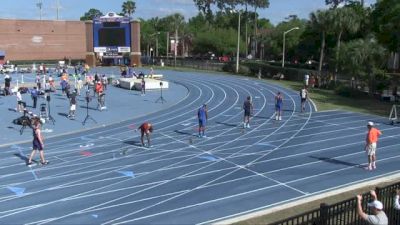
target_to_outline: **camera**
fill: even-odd
[[[85,99],[88,104],[91,100],[90,91],[88,90],[86,91],[86,95]]]
[[[37,120],[41,123],[43,123],[43,121],[36,115],[31,112],[24,110],[24,115],[18,118],[13,120],[12,123],[18,125],[22,126],[20,130],[20,134],[22,134],[25,127],[29,127],[32,128],[32,126],[35,120]]]

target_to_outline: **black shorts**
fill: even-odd
[[[304,103],[306,100],[306,98],[301,98],[301,102]]]
[[[36,137],[35,140],[34,138],[32,145],[33,143],[33,150],[37,150],[42,151],[43,149],[43,147],[40,142]]]
[[[246,110],[244,112],[244,116],[246,116],[250,117],[251,114],[250,111]]]

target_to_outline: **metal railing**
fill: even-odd
[[[357,215],[357,201],[355,197],[330,205],[323,203],[320,205],[319,209],[312,210],[271,224],[269,225],[362,225],[366,223]],[[400,186],[400,182],[398,183],[384,187],[375,189],[378,197],[378,200],[382,202],[384,206],[384,211],[388,217],[389,221],[389,224],[400,224],[400,211],[394,208],[394,200],[395,192]],[[363,196],[363,208],[368,214],[367,204],[371,199],[370,193],[365,193]]]

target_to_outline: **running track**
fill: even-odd
[[[30,143],[0,148],[0,224],[203,224],[279,205],[363,181],[396,173],[400,170],[398,150],[400,146],[400,127],[384,125],[384,118],[341,111],[315,112],[311,104],[307,102],[307,113],[299,113],[299,94],[261,81],[241,77],[192,73],[164,72],[168,80],[176,82],[188,88],[188,95],[175,106],[141,118],[82,133],[77,133],[46,140],[46,156],[52,161],[50,166],[27,168],[15,154],[27,155],[30,151]],[[363,149],[366,130],[366,122],[371,120],[380,123],[379,127],[383,132],[378,149],[378,169],[372,172],[363,170],[362,165],[366,159]],[[152,149],[145,149],[139,146],[139,134],[132,131],[132,124],[137,125],[146,120],[151,121],[155,126]],[[206,138],[196,138],[196,110],[203,102],[208,104],[210,118]],[[243,101],[249,95],[253,97],[256,111],[250,129],[243,130],[241,126]],[[284,118],[280,122],[271,119],[274,115],[273,98],[278,89],[284,96]]]

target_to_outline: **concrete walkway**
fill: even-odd
[[[101,112],[97,108],[97,98],[93,98],[89,105],[89,114],[97,123],[89,119],[84,127],[82,123],[86,117],[86,111],[85,91],[77,99],[77,103],[76,120],[71,120],[66,117],[69,111],[69,101],[66,96],[63,96],[60,89],[51,94],[50,113],[56,121],[54,125],[50,122],[46,122],[43,126],[43,134],[47,138],[107,125],[146,115],[169,107],[177,103],[187,95],[188,91],[184,86],[170,82],[170,89],[163,89],[163,96],[168,101],[162,104],[155,101],[160,97],[160,91],[156,90],[147,92],[145,96],[141,96],[140,91],[126,90],[108,85],[106,92],[106,102],[107,110]],[[21,126],[13,124],[13,120],[24,114],[15,111],[16,105],[16,96],[0,96],[0,134],[0,146],[29,141],[32,139],[32,132],[30,128],[26,128],[21,136],[20,131]],[[31,107],[33,103],[30,94],[23,94],[23,99],[27,104],[27,109],[38,115],[40,114],[40,103],[47,103],[43,97],[38,99],[36,110]],[[90,72],[95,72],[104,73],[108,76],[112,75],[119,77],[117,68],[95,68]],[[24,74],[24,78],[25,84],[18,84],[21,86],[25,86],[34,81],[36,75],[30,74]],[[21,74],[12,74],[13,82],[14,86],[18,80],[21,81]],[[4,81],[4,75],[1,75],[0,81],[2,86]],[[60,80],[56,77],[56,84]],[[144,74],[149,71],[143,70]]]

